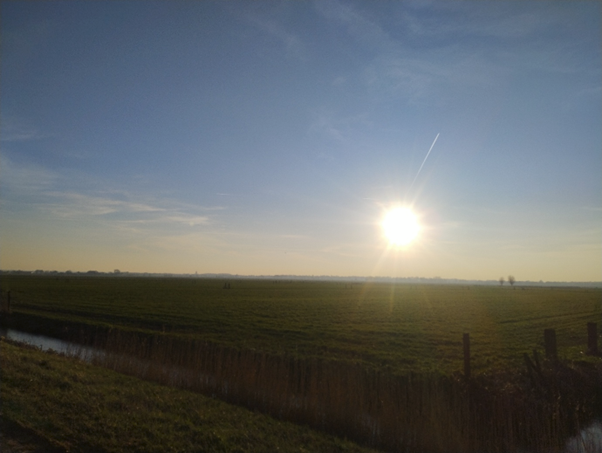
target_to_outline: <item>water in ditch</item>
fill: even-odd
[[[0,327],[0,336],[15,341],[28,344],[36,347],[44,351],[52,350],[63,354],[77,357],[85,361],[90,362],[94,356],[102,355],[104,352],[96,348],[89,347],[66,341],[61,340],[46,336],[37,334],[33,334],[17,330]]]

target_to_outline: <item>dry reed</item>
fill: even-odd
[[[522,370],[484,374],[467,381],[461,375],[451,376],[432,374],[396,376],[348,362],[298,358],[252,350],[239,350],[192,339],[188,340],[167,335],[148,336],[119,331],[96,337],[96,345],[105,351],[96,357],[96,362],[106,367],[142,378],[201,392],[287,420],[310,426],[384,450],[417,452],[472,451],[515,451],[521,449],[540,451],[558,448],[593,416],[595,408],[601,406],[601,371],[589,366],[572,367],[555,362],[545,362]]]

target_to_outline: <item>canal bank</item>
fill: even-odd
[[[23,342],[44,350],[52,350],[62,354],[73,356],[85,361],[92,361],[101,362],[104,357],[105,351],[98,349],[83,346],[79,344],[61,340],[41,335],[37,335],[12,329],[0,330],[1,335],[13,341]],[[567,441],[564,449],[565,453],[586,453],[602,451],[602,435],[600,422],[595,421]],[[188,370],[173,368],[167,372],[168,379],[164,382],[173,386],[181,386],[185,381],[196,380],[207,380],[211,378],[207,375],[195,375]],[[142,362],[136,358],[130,357],[126,359],[133,363],[138,368],[148,368],[151,364]],[[226,381],[222,387],[227,393],[229,385]],[[375,429],[379,428],[375,424]]]

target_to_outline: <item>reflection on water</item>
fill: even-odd
[[[82,346],[72,342],[64,341],[41,335],[27,333],[12,329],[0,328],[0,335],[11,340],[26,343],[37,347],[43,350],[53,350],[57,352],[76,357],[89,362],[94,357],[102,356],[104,352],[98,349]],[[585,429],[578,435],[572,438],[567,443],[563,453],[602,453],[602,421],[596,421],[591,425]],[[173,369],[171,375],[174,384],[183,377],[185,370]],[[200,379],[210,379],[210,376],[201,376]]]
[[[11,340],[28,344],[39,348],[44,351],[52,350],[57,352],[76,357],[89,362],[93,357],[104,353],[100,350],[96,349],[42,335],[28,333],[12,329],[0,328],[0,336],[4,337]]]
[[[568,441],[565,450],[566,453],[598,453],[602,452],[602,421],[596,421],[587,428],[581,431],[581,433]]]

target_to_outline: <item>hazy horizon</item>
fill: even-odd
[[[79,271],[75,270],[60,271],[39,269],[35,270],[28,270],[0,269],[0,274],[13,275],[33,275],[50,276],[63,275],[79,277],[122,278],[193,278],[217,280],[221,282],[225,279],[242,280],[261,280],[306,281],[368,283],[385,283],[418,284],[434,285],[438,284],[461,285],[471,284],[480,285],[492,285],[509,288],[513,288],[525,286],[571,286],[588,288],[602,288],[602,281],[549,281],[517,280],[511,285],[508,280],[508,276],[504,276],[504,282],[500,286],[499,279],[464,279],[448,278],[440,276],[430,277],[415,276],[405,277],[372,276],[352,275],[345,276],[335,275],[308,275],[286,274],[264,274],[260,275],[246,274],[214,273],[164,273],[132,272],[117,269],[107,272],[92,270]]]
[[[307,2],[138,1],[36,2],[7,0],[1,3],[0,110],[0,269],[79,271],[191,274],[378,276],[489,280],[512,274],[520,281],[602,282],[602,51],[600,46],[602,7],[600,2],[323,1]],[[402,246],[393,246],[380,224],[395,205],[412,209],[420,227],[415,239]]]

